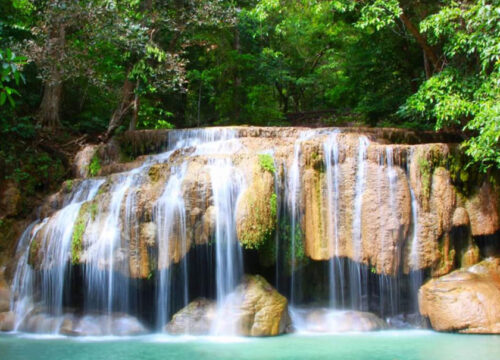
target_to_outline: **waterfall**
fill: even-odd
[[[419,269],[420,262],[419,255],[420,248],[419,247],[419,230],[418,217],[419,205],[410,181],[410,160],[407,161],[408,170],[408,179],[411,198],[412,229],[412,236],[411,240],[409,262],[415,270],[410,272],[410,287],[411,297],[413,300],[412,311],[419,314],[418,303],[418,292],[420,287],[423,283],[423,275],[422,270]],[[412,160],[412,150],[407,158]]]
[[[394,222],[398,222],[398,216],[395,195],[397,188],[397,173],[394,167],[394,157],[393,148],[390,146],[385,146],[385,159],[387,182],[389,185],[389,197],[388,201],[389,207],[389,214],[381,214],[381,219],[385,219],[385,223],[379,225],[382,232],[381,237],[381,244],[382,248],[392,245],[386,243],[387,226],[391,227]],[[380,313],[383,315],[395,315],[398,311],[398,282],[397,277],[382,273],[379,279],[380,305]],[[383,169],[384,163],[384,158],[383,155],[379,165],[379,172]],[[379,204],[388,199],[381,199],[380,184],[378,189],[379,195]],[[382,257],[382,264],[385,264],[386,257]],[[385,250],[381,254],[386,255]],[[378,183],[381,184],[381,178]]]
[[[340,181],[339,153],[338,138],[338,130],[329,135],[323,144],[324,154],[325,169],[327,180],[328,208],[332,218],[327,222],[329,226],[328,230],[328,234],[333,244],[333,254],[329,261],[329,304],[331,308],[337,308],[337,296],[340,295],[341,303],[341,307],[344,307],[344,273],[342,261],[338,258],[339,252],[339,217],[340,209],[339,205],[340,193],[339,187]],[[340,294],[336,293],[340,289]]]
[[[350,290],[351,306],[356,309],[364,310],[367,306],[363,298],[367,295],[366,283],[368,274],[361,263],[362,259],[362,234],[361,230],[362,222],[362,203],[365,184],[365,166],[367,151],[370,142],[366,136],[361,136],[359,139],[356,178],[354,204],[354,212],[352,224],[352,243],[354,252],[353,255],[355,261],[351,261],[349,266]]]
[[[168,316],[170,313],[170,287],[172,274],[171,271],[171,247],[176,239],[181,242],[181,250],[182,254],[187,254],[186,243],[186,213],[181,187],[186,170],[188,164],[184,163],[178,168],[174,167],[171,171],[171,175],[162,194],[155,204],[154,216],[154,220],[157,225],[158,232],[157,236],[158,240],[158,260],[159,274],[157,282],[157,303],[156,301],[157,313],[156,320],[157,328],[161,330],[168,320]],[[183,306],[187,305],[189,299],[188,294],[188,264],[186,259],[183,259],[181,272],[183,288]]]
[[[85,201],[89,201],[94,198],[98,191],[99,187],[103,184],[104,180],[85,180],[78,185],[75,191],[66,202],[66,206],[57,212],[55,216],[45,225],[43,238],[41,247],[44,253],[41,266],[42,270],[41,276],[42,280],[42,301],[48,307],[48,311],[55,315],[61,315],[63,311],[63,296],[65,272],[70,259],[70,251],[74,225],[78,216],[81,207]]]
[[[16,254],[20,254],[13,279],[12,286],[10,306],[10,310],[15,314],[15,319],[14,330],[17,331],[20,325],[26,316],[34,307],[33,300],[33,276],[34,271],[28,263],[29,257],[29,251],[32,241],[41,227],[45,226],[47,219],[40,224],[38,220],[30,224],[23,232],[18,242],[16,250]]]
[[[236,325],[231,320],[235,319],[232,312],[237,304],[236,300],[231,294],[243,275],[243,269],[242,250],[236,235],[236,228],[235,217],[237,201],[244,188],[244,180],[232,165],[230,159],[215,159],[210,162],[210,170],[213,198],[216,214],[215,244],[216,258],[216,281],[217,313],[212,332],[215,334],[232,335],[236,334]]]
[[[286,190],[290,215],[290,237],[291,259],[290,302],[293,306],[296,301],[297,273],[296,275],[297,267],[296,248],[298,241],[303,242],[302,236],[298,236],[298,231],[301,227],[300,223],[299,202],[301,184],[300,181],[300,164],[301,146],[303,142],[313,137],[318,132],[313,130],[307,130],[299,133],[299,135],[294,145],[293,159],[287,180],[287,186]]]
[[[111,190],[111,199],[106,214],[102,213],[103,209],[100,210],[93,224],[89,224],[93,231],[84,239],[86,251],[86,260],[84,264],[84,273],[86,289],[86,296],[85,303],[88,312],[96,309],[103,310],[107,315],[118,309],[122,311],[128,311],[128,285],[126,280],[118,281],[116,270],[115,261],[119,259],[118,252],[121,247],[121,234],[120,229],[122,204],[128,191],[134,180],[134,176],[139,173],[139,168],[130,172],[119,175]],[[128,272],[128,266],[122,269]],[[104,222],[100,221],[104,216]]]
[[[11,302],[11,307],[16,316],[15,328],[18,329],[22,321],[34,306],[33,291],[34,272],[28,263],[30,246],[39,233],[43,235],[40,246],[40,250],[43,254],[41,266],[41,301],[47,312],[56,315],[61,315],[63,311],[63,296],[66,270],[70,259],[70,251],[74,225],[81,207],[84,202],[92,200],[96,195],[104,180],[85,180],[76,185],[72,192],[63,199],[63,207],[50,219],[45,219],[39,224],[33,223],[25,230],[19,241],[17,251],[20,255],[13,282],[13,296]],[[48,330],[52,332],[58,332],[58,325]]]
[[[401,309],[400,298],[408,297],[400,291],[408,286],[414,299],[422,282],[422,271],[411,271],[408,279],[403,275],[370,272],[368,262],[384,269],[393,260],[400,266],[399,243],[394,244],[396,231],[404,245],[411,269],[418,268],[421,248],[418,224],[419,201],[410,185],[408,195],[395,155],[400,154],[401,146],[380,143],[370,148],[370,161],[373,150],[380,148],[379,163],[368,162],[368,149],[371,144],[367,137],[344,130],[330,129],[287,131],[282,139],[266,143],[269,133],[231,128],[173,130],[165,133],[164,152],[146,156],[136,168],[97,179],[77,180],[61,201],[62,208],[47,218],[31,224],[19,239],[16,256],[18,260],[12,286],[11,309],[15,313],[16,328],[50,332],[65,331],[62,322],[68,319],[77,324],[85,317],[97,319],[104,334],[116,334],[116,327],[112,323],[122,315],[133,316],[159,331],[165,331],[172,315],[198,297],[216,298],[217,302],[210,314],[210,334],[233,335],[237,333],[236,313],[241,302],[234,290],[240,283],[245,265],[248,272],[264,274],[288,298],[294,314],[326,304],[328,308],[301,318],[307,323],[307,316],[326,319],[338,310],[374,311],[383,316],[394,316]],[[236,217],[239,198],[252,180],[253,170],[245,168],[245,161],[263,153],[273,155],[275,169],[274,180],[278,220],[274,239],[266,239],[265,248],[243,250],[236,234]],[[85,222],[78,265],[71,267],[73,233],[81,224],[82,215]],[[401,203],[411,195],[411,227],[406,235],[408,219],[399,220]],[[367,227],[362,201],[368,201],[368,194],[377,204],[370,205],[376,223]],[[365,253],[363,226],[367,229],[376,229],[370,249],[387,251]],[[39,315],[34,321],[38,328],[22,325]],[[316,198],[304,193],[307,187],[314,189]],[[36,250],[36,258],[30,258],[30,247]],[[76,295],[68,291],[70,285],[78,290]],[[310,224],[321,227],[317,234]],[[323,163],[318,163],[318,156],[323,155]],[[303,236],[303,224],[309,232]],[[276,258],[273,265],[268,254]],[[322,217],[311,222],[313,215]],[[407,238],[401,239],[403,229]],[[243,253],[249,261],[244,264]]]

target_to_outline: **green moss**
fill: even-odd
[[[38,255],[40,248],[40,241],[36,238],[34,239],[33,239],[30,245],[29,251],[28,262],[31,266],[34,266],[35,262],[35,260],[38,256]]]
[[[73,180],[70,179],[65,181],[64,186],[66,192],[71,192],[73,187]]]
[[[272,156],[268,154],[259,154],[259,163],[261,167],[264,171],[268,171],[273,174],[275,174],[276,170],[274,163],[274,160]]]
[[[100,159],[98,155],[98,152],[96,151],[93,156],[89,165],[89,169],[88,169],[90,176],[97,176],[99,173],[101,169],[101,164]]]
[[[91,217],[92,221],[95,221],[98,211],[98,206],[97,202],[92,202],[89,207]]]
[[[432,172],[431,174],[432,169],[431,164],[426,158],[420,158],[419,157],[418,162],[421,178],[422,188],[425,196],[428,198],[430,194],[431,178]]]
[[[270,208],[271,216],[274,218],[276,218],[277,214],[277,195],[278,194],[274,193],[271,195],[270,202]]]
[[[93,202],[92,203],[86,202],[82,206],[78,215],[77,219],[73,228],[72,240],[71,245],[71,258],[72,264],[76,264],[80,262],[80,257],[83,250],[83,236],[85,232],[87,224],[90,218],[95,219],[98,210],[97,203]]]
[[[157,182],[160,178],[160,173],[161,165],[156,165],[149,168],[148,175],[152,182]]]

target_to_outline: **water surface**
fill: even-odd
[[[347,334],[316,336],[312,335],[291,335],[272,338],[261,338],[257,339],[213,337],[204,338],[194,337],[177,337],[154,335],[141,337],[115,338],[111,337],[91,338],[78,338],[50,337],[27,335],[0,335],[0,360],[33,359],[46,360],[71,359],[90,359],[94,360],[131,359],[138,360],[169,359],[189,360],[200,359],[283,359],[378,360],[496,360],[500,359],[500,336],[490,335],[474,335],[442,334],[429,331],[384,331],[369,333]]]

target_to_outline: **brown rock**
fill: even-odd
[[[0,312],[0,331],[6,332],[14,330],[14,326],[15,318],[14,313],[9,311],[10,312]]]
[[[21,209],[21,195],[20,191],[16,185],[13,181],[6,181],[0,189],[0,217],[13,216],[18,215]]]
[[[73,164],[73,172],[76,178],[84,178],[88,177],[89,170],[89,166],[95,153],[98,148],[98,145],[87,145],[80,149],[76,155]]]
[[[421,314],[429,318],[433,328],[439,331],[457,331],[465,333],[500,333],[500,258],[489,258],[480,263],[465,269],[458,270],[440,278],[431,280],[421,287],[419,294],[419,306]]]
[[[457,207],[454,212],[452,223],[453,227],[469,226],[470,222],[468,214],[466,209],[462,207]]]
[[[500,223],[498,198],[498,194],[490,183],[484,182],[477,193],[470,198],[466,200],[465,207],[468,212],[470,220],[472,234],[473,236],[494,235],[500,228]]]
[[[271,172],[262,167],[258,158],[252,160],[253,165],[247,164],[246,166],[253,166],[252,179],[250,184],[241,196],[236,212],[236,228],[238,239],[244,247],[252,249],[257,249],[270,237],[276,226],[276,199],[274,191],[274,177]],[[272,160],[272,156],[265,155],[267,160]]]
[[[205,299],[197,299],[174,315],[171,322],[164,327],[166,331],[177,334],[208,334],[212,329],[217,330],[222,323],[230,329],[236,331],[237,335],[252,336],[273,336],[291,331],[291,323],[288,311],[287,299],[281,295],[261,276],[255,276],[246,276],[241,284],[235,289],[234,293],[230,294],[222,306],[222,311],[217,309],[213,302]]]
[[[165,327],[165,331],[172,334],[181,334],[204,335],[209,334],[215,314],[215,302],[204,298],[200,298],[193,301],[174,315],[172,319]]]

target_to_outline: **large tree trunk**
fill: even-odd
[[[134,84],[129,80],[127,75],[122,88],[121,96],[119,106],[115,110],[112,115],[109,122],[108,127],[103,140],[106,141],[110,139],[118,127],[122,124],[125,117],[129,112],[132,108],[134,104]]]
[[[441,69],[441,65],[439,59],[434,50],[427,42],[426,38],[422,35],[407,16],[401,12],[400,19],[409,31],[413,36],[424,52],[425,56],[430,62],[433,66],[434,72],[439,72]]]
[[[65,29],[62,25],[49,40],[48,49],[51,58],[53,62],[50,69],[49,78],[45,80],[42,100],[37,114],[38,122],[42,127],[53,129],[60,126],[60,112],[62,92],[62,75],[61,70],[56,62],[56,59],[60,58],[65,44]]]

